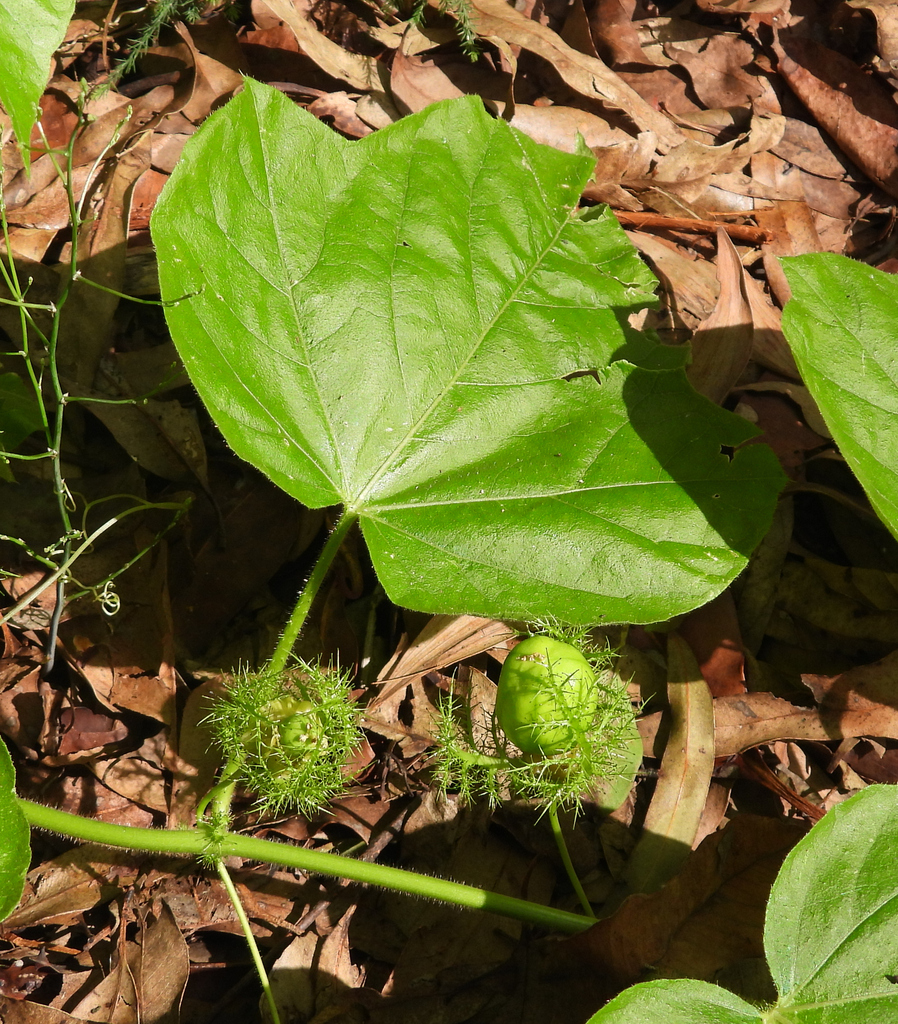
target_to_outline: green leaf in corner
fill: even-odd
[[[890,531],[898,538],[898,277],[836,254],[810,254],[781,261],[793,296],[784,309],[782,327],[803,377],[841,451],[869,497],[872,506]]]
[[[830,811],[788,855],[773,886],[767,909],[764,942],[771,973],[780,996],[775,1006],[759,1009],[721,988],[702,981],[666,980],[636,985],[620,994],[590,1019],[589,1024],[853,1024],[890,1024],[898,1019],[898,944],[898,871],[894,854],[898,844],[898,786],[872,785]]]
[[[0,920],[5,919],[15,908],[21,898],[30,861],[30,830],[15,794],[15,775],[14,768],[5,744],[0,739],[0,837]]]
[[[874,785],[832,809],[788,855],[774,885],[766,918],[765,943],[770,969],[780,995],[778,1019],[831,1024],[890,1024],[898,1018],[898,869],[895,852],[898,847],[898,786]]]
[[[188,144],[151,220],[164,299],[200,293],[166,310],[172,336],[201,396],[232,448],[300,501],[314,507],[339,503],[358,516],[379,578],[395,603],[424,611],[577,622],[656,621],[702,604],[727,587],[767,527],[783,477],[770,450],[756,444],[727,455],[757,433],[751,426],[695,394],[681,369],[682,356],[630,327],[629,315],[653,303],[655,282],[608,210],[578,210],[578,201],[595,159],[540,146],[488,114],[475,96],[439,103],[354,143],[344,139],[276,91],[247,79],[244,92],[208,119]]]
[[[0,0],[0,100],[9,115],[27,167],[29,159],[29,146],[31,131],[35,123],[38,103],[49,78],[50,60],[64,37],[74,10],[75,0]]]

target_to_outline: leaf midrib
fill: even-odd
[[[461,375],[478,354],[486,339],[525,285],[529,282],[572,220],[570,207],[545,247],[535,258],[532,264],[520,278],[506,300],[499,308],[476,340],[466,358],[459,364],[453,377],[448,380],[415,422],[410,425],[406,433],[386,456],[354,499],[345,501],[346,510],[358,514],[364,512],[366,500],[378,483],[415,439],[422,427],[446,399],[452,388],[460,382]],[[468,195],[468,214],[466,218],[469,237],[471,233],[470,212],[472,206],[471,199],[489,153],[495,140],[493,135],[481,158],[481,170],[472,180]],[[471,259],[472,247],[468,245],[468,276],[476,289],[473,263]]]

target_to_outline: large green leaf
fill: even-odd
[[[50,60],[63,38],[74,11],[75,0],[0,0],[0,100],[10,117],[13,129],[21,147],[27,164],[30,135],[35,122],[38,102],[48,80]]]
[[[167,310],[172,335],[198,391],[233,449],[310,507],[341,503],[359,516],[377,572],[394,602],[422,610],[528,618],[551,615],[572,621],[652,621],[695,607],[722,590],[737,573],[767,525],[783,477],[769,449],[750,445],[730,459],[720,446],[739,446],[755,429],[696,395],[684,378],[681,353],[629,328],[628,316],[653,301],[654,281],[608,211],[575,209],[594,160],[539,146],[486,113],[476,97],[444,102],[352,144],[273,90],[249,80],[243,93],[209,118],[190,142],[158,202],[152,223],[165,299],[198,293]]]
[[[782,260],[792,294],[783,314],[783,329],[802,375],[842,453],[860,481],[879,517],[898,538],[898,277],[835,254],[813,254]]]
[[[15,772],[6,746],[0,738],[0,905],[0,921],[7,917],[17,905],[22,895],[24,883],[30,860],[30,831],[15,794]]]
[[[776,1005],[765,1010],[757,1009],[728,992],[704,982],[677,980],[639,984],[625,991],[592,1017],[589,1024],[786,1024],[890,1024],[898,1019],[898,870],[895,853],[898,848],[898,786],[871,786],[828,813],[789,854],[773,887],[766,915],[765,944],[770,969],[780,995]]]

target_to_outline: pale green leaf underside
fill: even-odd
[[[30,863],[30,831],[26,820],[18,804],[15,793],[15,772],[5,743],[0,739],[0,905],[0,921],[6,918],[16,907],[22,895],[25,877]]]
[[[243,93],[205,123],[187,148],[157,206],[152,225],[165,299],[201,292],[167,311],[172,334],[199,393],[236,452],[310,507],[340,503],[359,515],[378,575],[395,602],[423,610],[531,618],[550,614],[571,621],[649,621],[694,607],[725,588],[768,524],[782,476],[769,450],[752,445],[730,462],[720,445],[738,445],[755,433],[749,425],[696,396],[679,367],[683,356],[630,329],[627,316],[653,301],[654,281],[608,211],[573,212],[593,159],[543,148],[488,115],[475,97],[439,104],[352,144],[267,87],[248,81]]]
[[[783,314],[783,328],[803,377],[841,451],[864,488],[876,512],[894,535],[898,538],[898,277],[835,254],[812,254],[783,260],[783,266],[793,294]]]
[[[0,0],[0,101],[10,117],[17,140],[24,149],[26,162],[28,158],[27,148],[34,123],[37,105],[49,77],[50,60],[64,37],[74,10],[75,0]]]

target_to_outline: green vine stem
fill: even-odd
[[[570,934],[582,933],[595,923],[591,918],[467,885],[342,856],[239,835],[202,825],[193,831],[158,830],[118,825],[78,816],[20,799],[18,804],[30,825],[73,838],[118,848],[197,857],[210,862],[232,856],[286,866],[307,873],[342,878],[515,919],[537,926]]]
[[[285,669],[295,642],[304,624],[314,600],[322,584],[345,537],[358,518],[358,514],[344,512],[336,524],[318,558],[308,581],[299,598],[269,663],[269,668],[274,672],[279,673]]]
[[[272,1024],[281,1024],[280,1017],[270,984],[269,978],[247,916],[238,892],[224,862],[217,859],[215,865],[221,880],[236,914],[249,949],[272,1019]]]
[[[166,509],[183,510],[183,504],[166,502],[160,503],[143,502],[108,520],[95,530],[73,551],[69,548],[69,554],[61,564],[38,584],[25,593],[15,605],[5,610],[0,619],[0,625],[6,623],[35,601],[45,591],[64,577],[77,560],[100,536],[127,516],[140,511],[151,509]]]
[[[568,878],[585,912],[592,920],[596,920],[593,910],[573,865],[561,827],[556,806],[550,805],[548,809],[548,814],[552,832]]]

